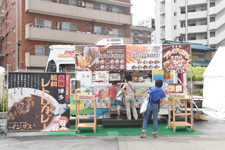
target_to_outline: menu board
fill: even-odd
[[[125,60],[126,56],[126,47],[125,45],[117,46],[101,46],[97,45],[93,46],[85,46],[79,45],[78,47],[77,45],[75,50],[76,56],[76,61],[75,59],[76,65],[76,70],[81,71],[103,71],[126,70]]]
[[[109,72],[105,71],[98,71],[100,72],[96,72],[95,76],[95,80],[98,81],[105,81],[103,82],[109,81]]]
[[[163,45],[163,70],[175,70],[186,69],[190,69],[191,67],[191,45],[189,44],[172,44],[170,45]]]
[[[13,73],[9,73],[9,80],[8,87],[9,85],[8,96],[8,105],[7,126],[8,130],[17,131],[69,131],[70,101],[70,73]]]
[[[120,81],[121,79],[120,73],[111,73],[109,77],[109,81]]]
[[[126,64],[127,70],[153,70],[157,69],[162,70],[162,45],[127,45],[126,48]]]

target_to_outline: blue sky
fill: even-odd
[[[137,25],[137,21],[139,21],[145,19],[149,17],[155,17],[155,0],[131,0],[131,2],[133,6],[131,8],[131,12],[133,15],[133,24],[136,25]]]

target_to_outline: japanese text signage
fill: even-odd
[[[70,74],[64,73],[13,73],[9,73],[9,77],[8,106],[8,122],[7,124],[8,130],[19,131],[69,131],[69,118],[70,88]]]
[[[181,70],[190,69],[191,67],[191,45],[189,44],[178,44],[174,45],[163,45],[163,70]]]

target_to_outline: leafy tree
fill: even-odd
[[[0,112],[2,112],[3,110],[3,97],[2,100],[0,104]],[[6,102],[7,97],[5,96],[7,96],[7,92],[5,92],[4,95],[4,99]],[[4,111],[7,111],[6,110],[6,103],[5,101],[4,103]]]
[[[206,68],[207,67],[202,67],[199,65],[196,65],[192,66],[192,72],[193,70],[192,75],[192,80],[194,81],[203,81],[203,73],[205,72]],[[190,81],[191,79],[191,73],[189,72],[188,73],[187,78],[188,76],[188,81]],[[189,70],[187,71],[191,71]]]

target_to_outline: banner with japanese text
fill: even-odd
[[[189,44],[172,44],[168,45],[163,45],[163,70],[181,70],[190,69],[191,67],[191,45]]]
[[[32,73],[10,72],[8,82],[8,113],[7,120],[8,118],[7,127],[9,131],[69,131],[70,102],[70,73]]]

